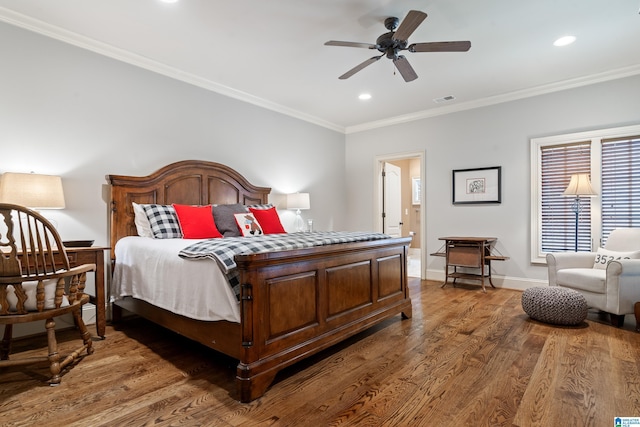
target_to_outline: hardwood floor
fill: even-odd
[[[620,330],[601,322],[597,313],[590,313],[584,327],[568,328],[555,327],[530,320],[520,307],[520,291],[489,289],[484,295],[476,285],[440,288],[439,283],[412,279],[413,318],[403,321],[398,316],[283,371],[263,397],[247,405],[234,400],[235,361],[140,319],[132,319],[116,329],[108,325],[105,341],[94,341],[95,351],[63,375],[60,387],[46,386],[47,365],[0,370],[0,424],[4,426],[151,426],[353,426],[611,426],[615,416],[640,416],[640,334],[634,332],[633,315]],[[39,337],[22,340],[13,346],[21,355],[46,350],[46,339]],[[64,342],[72,334],[62,332],[60,349],[74,342]]]

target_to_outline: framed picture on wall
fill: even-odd
[[[453,170],[452,181],[452,198],[453,204],[482,204],[501,203],[501,166],[481,168]]]

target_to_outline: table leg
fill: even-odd
[[[448,263],[445,263],[445,269],[444,267],[445,273],[445,279],[442,285],[441,284],[441,288],[443,288],[447,285],[449,276],[448,274],[449,268]]]
[[[487,249],[483,241],[483,243],[479,244],[478,248],[480,252],[481,256],[480,261],[480,277],[482,288],[482,292],[486,294],[485,279],[485,270],[487,261],[485,260],[486,252]],[[489,272],[490,274],[490,269]]]
[[[488,270],[488,274],[489,282],[492,288],[495,288],[494,284],[492,283],[491,260],[486,260]]]
[[[96,314],[96,325],[97,335],[104,340],[106,328],[105,303],[105,282],[104,259],[104,254],[101,252],[97,258],[95,276],[96,274],[95,283],[95,289],[96,298],[95,296]]]

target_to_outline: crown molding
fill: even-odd
[[[389,118],[345,127],[255,96],[212,81],[116,47],[81,35],[13,11],[0,6],[0,21],[106,56],[213,92],[311,123],[344,134],[350,134],[473,109],[579,87],[640,74],[640,64],[619,69],[531,88],[480,99]]]
[[[601,73],[563,81],[527,89],[516,91],[494,96],[433,109],[426,110],[405,115],[393,117],[386,119],[346,127],[345,134],[351,134],[374,129],[438,116],[513,101],[536,96],[560,91],[628,77],[640,74],[640,64]]]
[[[344,127],[313,116],[226,86],[145,57],[131,52],[78,34],[2,7],[0,7],[0,21],[82,48],[138,67],[232,98],[242,101],[342,133],[346,132]]]

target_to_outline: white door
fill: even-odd
[[[393,237],[401,237],[402,214],[401,193],[401,168],[385,161],[383,173],[383,232]]]

